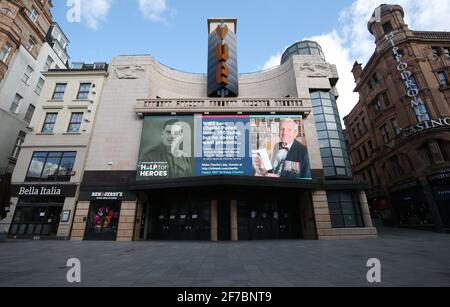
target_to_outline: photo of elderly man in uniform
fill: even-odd
[[[272,169],[263,175],[266,177],[283,178],[300,179],[312,179],[309,157],[307,147],[297,140],[299,136],[299,124],[291,118],[285,118],[280,120],[279,129],[279,137],[280,141],[274,147],[272,155]],[[262,164],[258,160],[255,165],[259,166]]]
[[[186,121],[182,119],[171,119],[165,121],[163,125],[158,144],[151,146],[143,151],[140,157],[141,162],[146,163],[159,163],[163,162],[167,167],[167,176],[164,178],[174,178],[189,177],[194,175],[194,163],[192,155],[192,148],[191,131],[186,131],[191,129],[192,126]],[[150,137],[154,143],[156,136],[153,136],[155,122],[159,119],[155,117],[153,124],[146,128],[149,130]]]

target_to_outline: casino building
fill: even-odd
[[[360,101],[344,120],[347,128],[349,143],[348,150],[353,163],[353,170],[356,179],[369,181],[371,185],[368,195],[370,207],[375,216],[381,218],[385,224],[442,231],[450,229],[450,57],[450,32],[438,32],[410,30],[404,21],[404,11],[399,5],[382,5],[376,9],[372,19],[368,22],[368,29],[375,39],[376,49],[363,70],[360,63],[355,63],[353,70],[356,83],[356,90],[360,95]]]
[[[117,56],[110,62],[95,116],[86,153],[75,156],[75,167],[82,165],[74,209],[70,235],[71,240],[240,240],[377,238],[377,232],[372,223],[365,194],[366,183],[353,180],[336,102],[338,75],[335,65],[327,63],[320,45],[311,41],[298,42],[287,48],[279,67],[257,73],[239,74],[236,42],[237,20],[232,18],[208,19],[208,74],[185,73],[165,66],[150,56]],[[24,162],[22,176],[28,165]]]

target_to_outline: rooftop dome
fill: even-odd
[[[325,57],[324,55],[321,47],[318,43],[313,41],[306,40],[304,41],[300,41],[295,43],[286,49],[282,56],[281,63],[282,64],[286,62],[292,55],[318,55],[322,57],[325,61]]]
[[[403,8],[399,5],[382,4],[376,8],[373,13],[371,18],[368,23],[368,29],[371,34],[374,34],[372,30],[371,29],[373,24],[377,22],[377,17],[380,18],[385,14],[392,11],[396,10],[400,10],[402,14],[403,18],[405,16]]]

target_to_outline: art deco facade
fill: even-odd
[[[356,90],[360,95],[360,102],[345,119],[349,143],[348,150],[353,163],[353,171],[356,179],[370,181],[371,187],[368,196],[371,208],[376,217],[380,217],[385,223],[409,227],[428,228],[442,230],[450,228],[450,88],[450,32],[411,31],[404,21],[404,11],[399,5],[382,5],[377,9],[368,25],[369,30],[375,39],[376,49],[369,61],[363,69],[360,63],[355,63],[353,70],[356,83]]]
[[[181,72],[163,65],[150,56],[120,56],[113,58],[109,65],[95,117],[86,134],[76,135],[66,132],[71,123],[69,113],[78,112],[80,102],[71,100],[73,95],[66,96],[64,103],[42,100],[40,113],[33,121],[36,135],[27,140],[13,177],[16,208],[10,215],[9,235],[18,238],[28,236],[27,222],[20,219],[24,209],[34,199],[33,194],[46,197],[38,200],[43,208],[58,206],[62,210],[61,223],[53,223],[52,237],[70,238],[74,240],[214,240],[375,238],[378,234],[372,224],[364,191],[367,185],[353,180],[336,102],[338,75],[335,65],[327,63],[319,44],[308,41],[294,43],[284,54],[281,65],[271,70],[248,74],[238,74],[235,42],[237,19],[213,19],[208,22],[209,47],[208,74],[194,74]],[[94,82],[91,72],[82,78],[79,72],[51,72],[53,87],[45,95],[62,93],[58,84],[74,79],[75,83]],[[58,177],[56,166],[69,178],[70,185],[77,188],[76,194],[64,188],[64,183],[49,181]],[[55,137],[47,135],[54,123]],[[68,169],[73,169],[76,173],[65,174]],[[34,237],[49,237],[48,233]],[[52,176],[47,176],[46,169],[51,171]],[[41,225],[39,218],[34,224]]]

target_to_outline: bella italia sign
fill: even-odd
[[[11,190],[11,196],[16,197],[49,196],[55,196],[74,197],[76,193],[77,185],[12,185]]]
[[[404,83],[407,91],[407,96],[411,98],[411,106],[413,110],[416,115],[419,122],[430,120],[428,112],[423,101],[419,96],[419,92],[420,92],[412,73],[409,69],[408,63],[403,60],[403,55],[399,52],[400,48],[395,44],[394,39],[394,35],[391,31],[391,33],[385,36],[386,41],[390,42],[392,46],[392,50],[394,55],[397,62],[396,67],[399,72]]]

